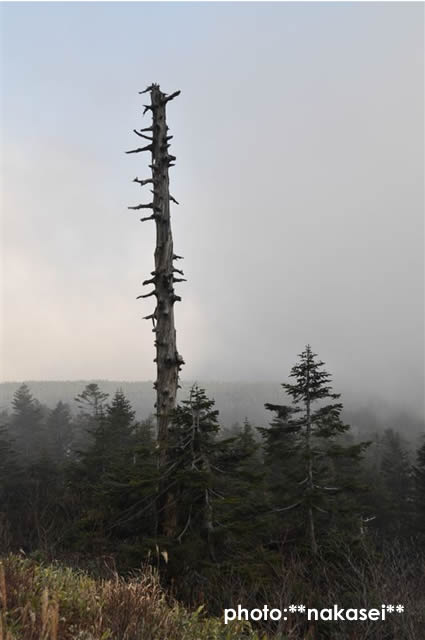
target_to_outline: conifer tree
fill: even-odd
[[[211,568],[215,563],[234,562],[236,557],[241,557],[243,549],[252,549],[254,536],[253,531],[257,522],[258,506],[257,495],[253,489],[258,481],[258,491],[262,492],[258,480],[263,476],[259,469],[258,446],[255,442],[250,424],[246,421],[240,433],[228,438],[220,438],[220,427],[215,402],[207,397],[205,390],[195,385],[191,390],[188,399],[180,403],[175,411],[170,434],[170,457],[167,479],[176,499],[177,531],[170,557],[173,564],[171,571],[179,571],[183,566],[195,570],[200,566]]]
[[[0,425],[0,513],[6,514],[9,513],[12,507],[17,504],[20,485],[21,477],[17,456],[13,446],[13,442],[5,425]]]
[[[128,538],[127,549],[128,553],[140,554],[152,549],[152,537],[156,529],[156,494],[158,479],[157,454],[155,445],[154,428],[152,418],[140,422],[134,423],[128,450],[129,456],[125,454],[125,469],[117,470],[115,477],[110,484],[116,503],[120,505],[117,511],[112,524],[114,530],[117,534]]]
[[[234,435],[218,441],[216,460],[214,468],[220,470],[216,475],[215,492],[218,496],[215,503],[216,520],[220,523],[216,533],[217,543],[222,549],[221,558],[231,566],[238,564],[250,573],[257,560],[255,556],[264,539],[264,535],[268,528],[268,520],[265,516],[264,491],[264,469],[260,446],[254,435],[255,430],[246,417],[242,427],[236,429]]]
[[[45,428],[44,430],[42,407],[33,397],[29,388],[26,384],[22,384],[14,394],[12,402],[13,411],[9,423],[9,430],[16,444],[16,448],[20,455],[24,464],[29,465],[35,461],[46,447]]]
[[[381,469],[384,491],[384,498],[380,512],[380,526],[388,533],[399,535],[408,532],[412,515],[411,508],[413,484],[412,471],[406,447],[399,433],[391,429],[386,429],[382,438],[382,454]]]
[[[79,455],[77,453],[91,444],[90,437],[94,429],[98,426],[104,415],[105,404],[109,394],[102,392],[97,383],[90,383],[85,386],[82,392],[75,397],[75,401],[79,409],[79,413],[75,422],[71,449],[73,453]]]
[[[283,544],[288,538],[296,533],[300,525],[299,502],[293,499],[298,497],[300,484],[305,474],[303,468],[304,463],[301,458],[299,438],[297,434],[299,425],[294,425],[291,419],[297,412],[296,408],[290,406],[267,403],[264,407],[275,414],[269,428],[257,428],[263,440],[263,452],[266,487],[265,502],[265,517],[268,521],[269,529],[273,534],[274,546]]]
[[[425,441],[417,452],[417,460],[414,469],[414,473],[415,501],[414,499],[415,512],[416,528],[421,534],[425,536]]]
[[[88,383],[81,393],[76,396],[75,401],[79,407],[81,413],[85,416],[96,419],[103,414],[105,401],[107,400],[108,394],[101,391],[97,383]]]
[[[77,539],[81,545],[88,546],[97,550],[104,549],[114,540],[134,531],[126,525],[131,521],[134,525],[134,507],[140,500],[139,484],[145,484],[146,478],[140,478],[140,469],[143,464],[143,459],[137,459],[137,453],[147,455],[148,436],[145,428],[142,436],[140,427],[135,420],[135,413],[122,390],[117,390],[110,404],[105,406],[97,404],[97,412],[91,414],[95,426],[90,431],[91,443],[87,450],[78,452],[78,459],[69,467],[69,480],[71,492],[71,500],[76,499],[80,516],[77,525]],[[154,481],[149,477],[150,493],[154,493]],[[98,390],[94,390],[96,399],[100,399]],[[91,402],[90,407],[96,406]]]
[[[335,496],[344,489],[348,489],[346,479],[343,487],[337,484],[338,476],[336,469],[337,461],[341,459],[358,461],[367,444],[344,446],[340,437],[350,429],[341,419],[343,405],[339,402],[325,403],[327,399],[336,400],[341,396],[333,392],[330,383],[331,376],[323,369],[324,363],[317,359],[308,344],[299,357],[299,361],[292,369],[290,375],[296,382],[281,385],[292,401],[292,406],[266,404],[266,408],[276,414],[270,430],[262,430],[262,435],[265,440],[265,460],[271,471],[271,491],[274,496],[272,502],[274,512],[286,517],[289,511],[297,509],[301,512],[301,519],[313,555],[318,553],[318,524],[328,524],[334,520]]]
[[[131,436],[134,428],[134,413],[129,402],[121,390],[115,393],[111,405],[96,407],[96,411],[89,416],[94,420],[94,426],[89,430],[92,440],[91,444],[86,451],[79,451],[78,468],[83,469],[87,481],[91,484],[97,484],[102,482],[104,475],[111,472],[116,464],[126,464],[130,455]]]
[[[70,408],[68,404],[59,401],[54,408],[49,413],[46,424],[47,430],[47,435],[49,446],[49,452],[53,459],[58,463],[63,463],[69,454],[73,438],[73,426]]]
[[[172,425],[169,431],[169,469],[173,471],[169,475],[176,502],[178,518],[177,525],[177,538],[180,542],[185,535],[192,534],[201,535],[206,541],[209,555],[214,558],[214,546],[213,539],[214,525],[212,480],[214,476],[212,466],[216,450],[216,442],[215,437],[219,430],[218,412],[214,407],[214,400],[208,399],[204,390],[194,385],[190,392],[189,398],[178,405],[174,413]]]

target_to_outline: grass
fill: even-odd
[[[254,629],[248,623],[235,621],[226,625],[221,617],[208,616],[202,606],[192,609],[182,605],[162,589],[156,571],[148,566],[125,579],[116,573],[110,578],[96,578],[81,570],[64,566],[55,561],[50,563],[11,553],[0,558],[0,640],[329,640],[418,640],[424,637],[425,619],[425,559],[422,553],[409,551],[404,544],[393,544],[376,552],[363,549],[361,553],[343,546],[314,563],[292,556],[273,563],[273,579],[261,586],[258,581],[245,584],[222,573],[209,585],[209,592],[199,602],[207,601],[212,611],[219,611],[218,601],[232,608],[239,602],[249,609],[264,604],[281,609],[291,602],[302,602],[316,608],[330,607],[334,603],[346,608],[380,608],[381,603],[402,603],[407,611],[402,615],[390,614],[385,622],[344,623],[308,622],[304,616],[290,616],[286,622]]]
[[[31,559],[16,555],[7,555],[0,560],[0,640],[243,640],[267,640],[265,635],[259,635],[245,623],[237,622],[225,626],[221,619],[203,616],[202,606],[194,611],[189,611],[168,597],[161,588],[155,572],[148,567],[126,581],[118,576],[108,580],[95,580],[83,572],[53,564],[47,565],[40,564]]]

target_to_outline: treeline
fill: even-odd
[[[366,438],[371,433],[383,431],[387,428],[401,431],[406,439],[417,446],[417,439],[424,431],[424,421],[421,407],[406,404],[401,390],[399,397],[395,396],[385,402],[377,397],[362,396],[351,386],[343,392],[344,402],[344,416],[354,433]],[[266,402],[273,403],[282,402],[282,391],[279,383],[267,382],[231,382],[205,381],[200,384],[207,389],[209,397],[214,398],[220,411],[220,423],[222,428],[228,428],[237,423],[241,424],[246,417],[255,425],[268,425],[269,415],[264,406]],[[138,420],[146,419],[152,414],[156,395],[152,381],[128,381],[91,379],[78,381],[26,381],[33,394],[42,404],[53,407],[60,401],[69,404],[71,410],[74,414],[79,408],[74,399],[88,383],[95,383],[112,398],[117,388],[122,389],[134,409]],[[3,408],[10,407],[15,393],[20,386],[20,382],[2,382],[0,386],[0,412]],[[180,383],[179,397],[183,399],[189,395],[193,381],[182,379]]]
[[[307,346],[283,387],[290,404],[266,404],[271,424],[258,426],[246,423],[223,432],[215,405],[204,389],[193,386],[187,398],[179,404],[173,417],[166,470],[159,476],[154,420],[136,421],[134,410],[121,389],[110,398],[96,383],[88,384],[76,399],[80,411],[73,416],[68,405],[60,401],[52,410],[38,403],[25,383],[15,392],[11,412],[2,412],[0,431],[0,542],[2,550],[43,553],[50,558],[75,554],[85,558],[109,558],[123,572],[149,561],[160,567],[168,584],[187,602],[209,601],[211,608],[229,606],[244,589],[252,601],[276,578],[276,569],[295,557],[322,567],[334,567],[339,553],[345,548],[357,567],[390,544],[421,550],[425,540],[425,443],[412,455],[399,432],[389,429],[359,442],[342,419],[343,406],[322,363]],[[158,513],[162,492],[166,492],[173,505],[172,535],[158,536]]]

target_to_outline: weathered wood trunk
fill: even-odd
[[[184,280],[175,274],[184,275],[173,263],[181,257],[174,254],[170,215],[170,201],[177,202],[169,193],[169,170],[176,158],[168,153],[170,138],[166,121],[166,104],[180,93],[179,91],[168,96],[160,91],[159,85],[153,84],[144,92],[150,92],[151,104],[145,106],[145,111],[152,111],[152,126],[135,132],[139,136],[149,140],[149,144],[144,147],[127,152],[130,153],[150,151],[152,156],[152,177],[144,180],[134,179],[142,186],[149,184],[153,186],[152,190],[153,196],[152,202],[129,208],[136,210],[147,208],[152,209],[152,214],[141,221],[154,220],[156,225],[156,246],[154,255],[155,267],[150,279],[144,281],[143,285],[151,285],[154,289],[138,298],[156,297],[156,307],[153,313],[145,317],[152,320],[155,337],[157,372],[157,378],[154,384],[156,392],[157,435],[160,475],[166,470],[168,462],[168,434],[170,419],[175,408],[179,373],[183,360],[177,351],[174,315],[174,303],[182,298],[175,294],[174,283]],[[175,534],[176,513],[172,491],[167,487],[165,482],[161,482],[159,487],[158,504],[158,533],[169,537]]]

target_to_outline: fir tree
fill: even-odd
[[[384,495],[380,513],[380,524],[384,531],[397,535],[408,533],[411,517],[412,485],[412,472],[406,447],[399,433],[391,429],[386,429],[382,438],[382,450],[381,473],[383,481]]]
[[[258,446],[254,439],[251,425],[246,421],[241,432],[229,438],[219,438],[220,430],[215,402],[207,397],[205,390],[195,385],[191,390],[189,398],[180,403],[175,412],[170,435],[170,459],[167,480],[175,500],[177,517],[177,533],[171,555],[174,572],[185,567],[195,570],[200,565],[209,570],[216,563],[235,562],[236,555],[240,558],[244,550],[251,550],[255,534],[259,540],[258,531],[252,533],[256,527],[258,511],[258,494],[251,490],[257,485],[257,490],[260,495],[262,490],[260,482],[262,476],[258,454]]]
[[[215,512],[217,521],[220,525],[216,533],[217,543],[222,549],[221,558],[230,566],[238,564],[250,573],[257,561],[255,556],[264,539],[269,524],[265,515],[264,492],[264,470],[260,446],[255,437],[255,430],[246,417],[242,427],[236,429],[234,435],[218,441],[214,469],[218,470],[215,480],[215,492],[217,497],[215,503]]]
[[[76,454],[83,449],[86,449],[91,443],[90,437],[91,433],[99,424],[104,414],[105,404],[109,394],[102,392],[97,383],[90,383],[84,387],[82,392],[75,397],[75,401],[79,409],[79,413],[75,422],[73,433],[73,438],[71,447],[72,453]]]
[[[337,468],[342,466],[340,461],[358,461],[367,443],[348,446],[344,445],[341,438],[350,428],[340,419],[343,406],[340,402],[323,403],[328,399],[337,400],[341,395],[333,392],[330,383],[331,376],[323,369],[324,363],[318,360],[308,344],[299,357],[299,361],[292,369],[290,375],[296,382],[282,384],[283,389],[292,400],[292,406],[266,405],[276,416],[269,431],[261,430],[265,441],[265,460],[270,472],[273,511],[286,518],[291,510],[298,509],[302,515],[301,521],[306,532],[312,554],[318,554],[318,528],[321,524],[324,528],[335,522],[336,495],[349,487],[349,479],[345,477],[342,483],[337,482],[343,478]],[[352,512],[352,519],[359,518],[358,513]]]
[[[304,476],[304,465],[301,454],[298,433],[298,425],[294,425],[293,418],[298,410],[293,407],[267,403],[264,407],[275,414],[269,428],[257,428],[263,439],[263,449],[266,486],[265,501],[265,512],[264,517],[267,521],[273,540],[273,547],[280,546],[297,535],[298,528],[300,527],[299,504],[298,500],[294,501],[294,497],[298,498],[299,488]]]
[[[425,536],[425,441],[417,452],[417,460],[413,470],[414,486],[414,499],[415,521],[415,528],[421,535]]]
[[[140,495],[135,496],[134,492],[140,479],[136,470],[140,470],[141,461],[137,460],[137,452],[140,448],[140,430],[135,420],[135,413],[122,390],[117,390],[110,404],[90,414],[94,427],[90,429],[91,443],[87,450],[78,452],[78,458],[69,468],[69,484],[71,491],[71,501],[77,496],[78,506],[81,510],[77,527],[79,543],[98,550],[105,549],[112,540],[128,535],[132,529],[124,525],[130,520],[134,523],[132,508]],[[146,455],[146,442],[142,452]]]
[[[28,465],[35,462],[47,445],[46,439],[46,435],[43,423],[43,414],[41,405],[34,399],[29,388],[26,384],[22,384],[14,394],[12,402],[13,411],[9,423],[9,430],[16,444],[16,448],[20,455],[24,464]]]
[[[18,482],[20,485],[21,476],[16,453],[14,449],[13,444],[6,426],[0,424],[0,506],[0,511],[6,514],[17,500],[18,488]]]
[[[46,424],[47,430],[47,434],[49,445],[49,452],[53,459],[58,463],[62,463],[66,460],[70,453],[70,449],[73,439],[73,427],[71,414],[69,405],[60,401],[49,413]]]
[[[192,534],[200,536],[206,541],[207,551],[214,558],[214,548],[213,537],[214,525],[213,502],[214,504],[212,481],[214,475],[212,467],[216,450],[216,435],[219,431],[218,412],[214,407],[214,400],[208,399],[204,390],[194,385],[191,390],[189,398],[178,405],[174,413],[172,425],[169,434],[169,459],[170,479],[172,494],[177,505],[177,539],[181,541],[183,537]]]

